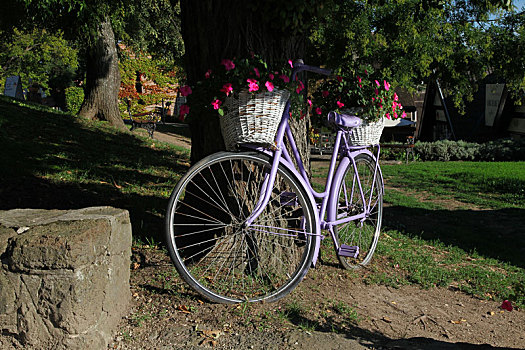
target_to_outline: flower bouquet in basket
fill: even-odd
[[[271,67],[254,54],[250,58],[240,59],[222,59],[219,66],[206,72],[205,78],[200,84],[203,88],[211,93],[208,108],[212,108],[219,114],[222,132],[226,148],[232,150],[238,143],[255,143],[273,147],[276,132],[286,105],[290,98],[292,106],[289,113],[299,114],[298,109],[302,104],[303,96],[301,92],[305,87],[301,80],[291,81],[292,60],[278,69]]]
[[[313,110],[314,114],[320,115],[333,111],[343,114],[349,114],[359,116],[363,121],[360,127],[354,128],[349,138],[352,145],[359,146],[378,144],[384,127],[384,119],[390,119],[405,118],[406,114],[393,87],[386,80],[374,78],[370,69],[365,69],[357,73],[342,72],[333,79],[323,81],[317,88],[313,96],[314,103]]]

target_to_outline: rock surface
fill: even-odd
[[[58,210],[18,209],[0,212],[0,348],[5,349],[22,347],[28,349],[105,349],[121,316],[126,315],[130,297],[130,285],[131,228],[128,211],[109,207],[94,207],[77,210]]]

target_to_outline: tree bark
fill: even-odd
[[[248,1],[240,0],[203,0],[199,1],[187,0],[181,0],[181,26],[182,34],[185,45],[185,65],[188,83],[194,86],[196,82],[203,79],[206,71],[219,63],[221,59],[246,56],[250,52],[254,52],[259,55],[271,65],[285,63],[288,59],[302,58],[305,51],[305,38],[301,36],[297,37],[276,29],[265,21],[265,16]],[[193,163],[210,154],[225,148],[220,131],[219,121],[217,113],[206,115],[193,115],[190,110],[189,122],[192,136],[191,162]],[[307,142],[305,126],[296,129],[295,138],[301,149],[307,149],[303,144]],[[306,120],[300,122],[306,125]],[[191,107],[191,94],[189,102]]]
[[[95,119],[108,121],[112,125],[121,129],[127,129],[120,115],[118,104],[118,94],[120,86],[120,77],[116,44],[113,30],[111,24],[110,20],[107,16],[104,21],[98,25],[96,36],[93,46],[87,50],[87,67],[85,98],[82,106],[79,115],[90,119]]]

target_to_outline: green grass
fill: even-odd
[[[386,188],[382,236],[366,277],[367,283],[378,283],[396,287],[409,284],[417,284],[424,288],[438,287],[453,288],[481,298],[497,300],[511,300],[520,307],[525,307],[525,237],[523,228],[525,223],[525,162],[418,162],[409,164],[382,165]],[[314,177],[326,177],[326,168],[314,169]]]
[[[418,284],[425,288],[436,286],[454,288],[479,297],[497,300],[510,299],[521,307],[525,307],[525,262],[523,257],[525,242],[523,231],[525,207],[525,162],[494,163],[488,162],[425,162],[406,165],[390,165],[382,166],[387,186],[397,187],[386,191],[385,202],[390,205],[385,211],[384,235],[377,248],[377,254],[386,260],[388,268],[378,268],[369,278],[369,282],[379,282],[395,286],[406,284]],[[450,209],[450,200],[455,205]]]
[[[436,195],[449,198],[487,208],[499,209],[504,208],[525,208],[525,162],[417,162],[406,165],[386,165],[382,167],[386,184],[396,185],[427,192]]]
[[[106,123],[89,121],[50,109],[40,105],[16,101],[2,96],[0,102],[0,177],[2,185],[0,193],[0,209],[26,208],[67,209],[99,205],[109,205],[129,210],[135,238],[163,239],[163,217],[168,198],[177,180],[187,168],[189,155],[187,150],[144,137],[117,130]]]
[[[447,246],[438,240],[430,241],[414,237],[410,237],[401,232],[391,230],[385,233],[378,244],[376,254],[387,262],[383,265],[372,265],[374,272],[367,276],[368,283],[381,283],[396,287],[407,284],[418,284],[424,288],[437,287],[447,287],[463,291],[481,298],[500,300],[511,299],[520,307],[525,307],[525,270],[508,263],[483,256],[474,251],[469,253],[455,246]]]

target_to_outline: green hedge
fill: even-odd
[[[83,88],[79,87],[70,87],[65,89],[65,93],[66,107],[67,111],[75,115],[78,114],[84,99],[84,92]]]
[[[416,142],[414,150],[421,160],[428,161],[445,161],[454,160],[477,161],[521,161],[525,160],[525,139],[516,140],[508,139],[499,139],[501,140],[492,141],[485,143],[477,143],[461,141],[454,141],[444,140],[432,142]]]

